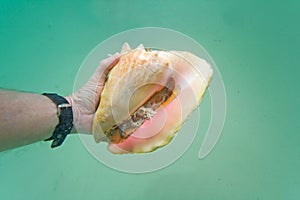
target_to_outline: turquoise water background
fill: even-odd
[[[0,199],[6,200],[23,199],[147,199],[227,199],[260,200],[264,199],[279,200],[300,200],[300,145],[299,60],[300,50],[299,1],[252,1],[222,0],[176,1],[172,0],[160,1],[48,1],[1,1],[0,3],[0,87],[34,92],[38,93],[50,91],[66,95],[72,91],[76,73],[87,54],[99,43],[114,34],[137,27],[156,26],[174,29],[188,35],[203,45],[214,59],[223,77],[227,94],[227,117],[222,135],[218,143],[209,156],[202,160],[198,160],[198,152],[203,136],[199,133],[189,150],[177,161],[167,168],[149,174],[128,174],[116,171],[102,165],[87,152],[76,135],[69,137],[62,147],[54,150],[49,148],[49,143],[42,142],[0,153]],[[201,106],[204,110],[208,101],[205,96]]]

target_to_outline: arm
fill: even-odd
[[[53,131],[55,127],[58,123],[57,110],[56,106],[50,99],[45,96],[36,94],[25,93],[1,90],[0,91],[0,136],[0,151],[15,147],[24,145],[43,140],[51,136]]]
[[[57,114],[57,107],[49,98],[43,95],[19,92],[3,90],[0,90],[0,151],[24,145],[43,140],[50,137],[59,121]],[[100,62],[100,65],[86,84],[79,90],[69,96],[65,97],[73,107],[74,127],[72,132],[91,133],[93,120],[95,112],[100,100],[100,96],[108,73],[113,66],[118,62],[119,54],[116,54]]]

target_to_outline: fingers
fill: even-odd
[[[100,62],[100,63],[96,70],[88,82],[87,87],[90,88],[90,95],[95,96],[93,97],[94,101],[95,107],[97,107],[100,99],[100,94],[101,94],[107,78],[107,76],[110,71],[118,62],[120,58],[120,54],[119,53],[115,53],[115,54],[101,61]]]
[[[120,55],[119,53],[115,53],[115,54],[101,61],[98,67],[93,75],[93,81],[95,81],[96,85],[99,86],[104,85],[104,83],[106,79],[107,75],[109,72],[117,63],[119,61]]]
[[[115,54],[101,61],[100,61],[99,65],[96,70],[91,79],[91,81],[95,82],[96,83],[105,81],[106,77],[109,72],[117,63],[119,61],[120,55],[119,53],[115,53]]]
[[[113,62],[117,62],[120,56],[120,55],[118,52],[112,55],[108,55],[109,57],[101,61],[100,62],[98,68],[96,69],[102,71],[104,70],[100,68],[105,68],[105,69],[109,67],[111,67],[111,65],[116,64]]]
[[[119,53],[117,53],[113,55],[112,56],[101,61],[100,64],[97,69],[96,72],[95,76],[97,77],[98,87],[100,84],[100,86],[104,85],[104,83],[106,80],[108,74],[111,69],[116,65],[119,60],[120,56]]]

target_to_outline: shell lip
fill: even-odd
[[[133,132],[141,126],[145,121],[149,119],[162,107],[166,104],[173,100],[175,95],[175,81],[173,77],[170,77],[165,87],[153,94],[150,98],[145,101],[143,105],[142,105],[132,113],[124,120],[121,122],[114,124],[111,128],[104,132],[107,138],[111,143],[116,144],[124,142],[127,138],[131,136]],[[162,95],[167,95],[165,96],[162,99]],[[121,137],[115,138],[116,135]]]

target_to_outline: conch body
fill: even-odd
[[[169,51],[145,49],[142,45],[132,51],[127,43],[122,50],[120,59],[110,72],[101,95],[101,100],[95,115],[93,126],[93,134],[96,142],[105,141],[109,143],[108,150],[114,153],[141,153],[150,152],[169,143],[181,126],[191,112],[198,106],[212,76],[212,70],[206,61],[188,52],[178,51]]]

